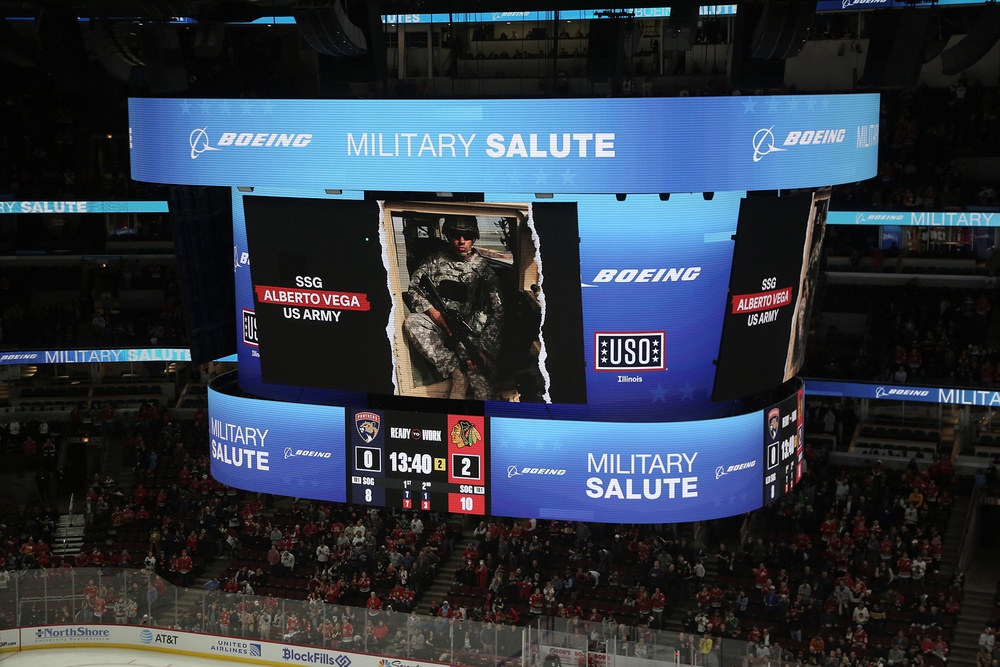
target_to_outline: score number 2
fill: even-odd
[[[481,464],[479,455],[459,454],[452,454],[452,466],[451,477],[469,480],[481,480]]]

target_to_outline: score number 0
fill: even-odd
[[[382,470],[382,452],[380,448],[375,447],[355,446],[355,470],[358,472],[365,472],[380,473]],[[371,488],[365,488],[364,499],[367,502],[373,502],[373,493]]]

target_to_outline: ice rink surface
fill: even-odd
[[[223,662],[232,663],[237,662],[229,659],[213,659],[162,652],[122,649],[89,648],[85,649],[40,649],[0,654],[0,666],[5,667],[113,667],[118,666],[141,667],[220,667]]]

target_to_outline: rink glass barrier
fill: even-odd
[[[259,595],[246,595],[174,586],[159,576],[140,569],[55,568],[14,571],[0,578],[0,636],[21,628],[19,647],[4,641],[0,651],[34,648],[101,645],[86,629],[111,625],[111,632],[100,635],[107,645],[185,653],[268,664],[321,664],[339,667],[416,667],[428,663],[482,667],[653,667],[666,664],[717,667],[739,664],[798,666],[802,658],[772,644],[770,651],[782,655],[763,656],[758,646],[737,639],[713,637],[709,647],[700,635],[648,629],[644,626],[610,621],[594,622],[536,614],[516,626],[474,620],[482,609],[465,606],[462,621],[386,609],[373,613],[366,608]],[[327,621],[335,624],[346,617],[354,628],[350,641],[325,635],[323,628]],[[600,611],[629,613],[624,587],[619,600],[609,600]],[[108,607],[98,620],[91,601],[95,588]],[[269,631],[260,628],[259,617],[270,609],[274,618]],[[375,627],[385,624],[384,638],[376,638]],[[299,620],[297,631],[288,624],[293,617]],[[229,611],[229,626],[219,623]],[[286,593],[305,596],[305,589]],[[560,659],[544,662],[550,654]]]

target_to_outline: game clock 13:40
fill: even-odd
[[[458,415],[362,410],[349,410],[346,414],[348,433],[348,485],[350,502],[408,510],[437,511],[484,515],[488,508],[487,459],[487,430],[485,417]]]

